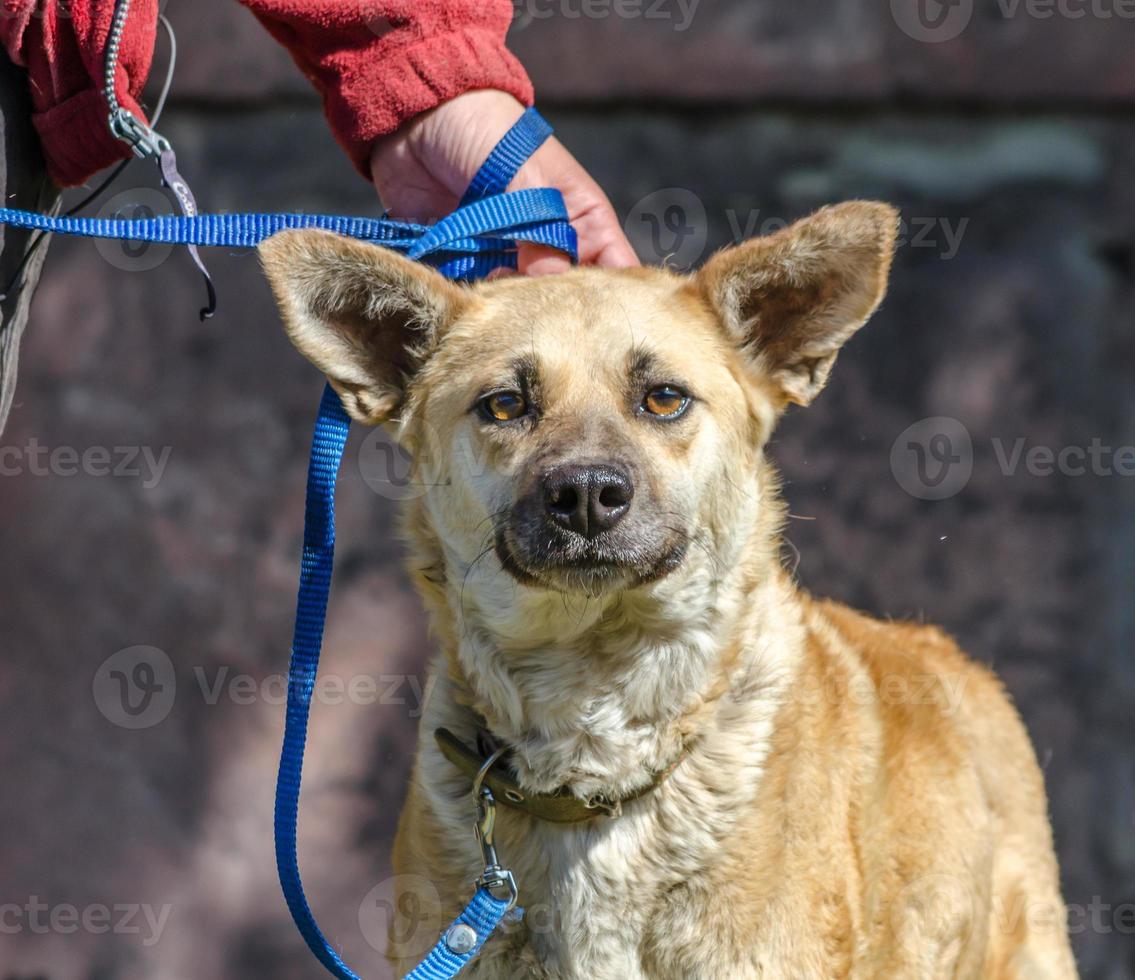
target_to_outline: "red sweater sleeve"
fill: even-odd
[[[99,170],[130,155],[130,149],[110,134],[107,123],[108,110],[102,94],[104,54],[115,2],[111,0],[2,0],[0,7],[0,40],[12,60],[27,69],[33,108],[33,122],[40,137],[51,178],[62,187],[81,183]],[[142,120],[147,119],[137,100],[149,72],[155,40],[158,0],[133,0],[120,51],[117,84],[118,101]]]
[[[294,59],[320,92],[331,128],[361,173],[369,179],[367,161],[373,140],[395,130],[406,120],[466,91],[479,88],[503,89],[530,105],[533,93],[525,72],[503,45],[513,9],[509,0],[241,0],[290,51]],[[51,176],[61,187],[81,184],[95,172],[130,154],[129,148],[109,133],[102,89],[103,59],[116,0],[0,0],[0,40],[14,62],[27,68],[36,125]],[[117,86],[120,103],[144,121],[146,117],[137,101],[152,63],[159,0],[132,0],[121,47]]]
[[[336,137],[363,176],[369,179],[368,157],[374,140],[397,129],[404,121],[472,89],[494,88],[509,92],[528,106],[533,102],[532,88],[524,70],[503,44],[514,10],[510,0],[241,0],[288,50],[322,96],[325,114]]]

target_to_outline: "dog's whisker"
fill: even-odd
[[[747,490],[739,485],[731,478],[727,472],[722,471],[720,475],[723,479],[739,493],[751,501],[755,500],[750,491]]]
[[[782,535],[781,542],[793,552],[794,558],[790,568],[787,563],[782,563],[784,568],[788,568],[791,575],[794,579],[797,574],[802,558],[800,551],[790,539],[786,535]]]
[[[489,543],[470,563],[466,570],[459,590],[458,607],[463,627],[462,634],[462,639],[468,639],[469,635],[468,628],[468,620],[464,598],[466,585],[470,575],[477,564],[481,560],[494,550],[496,543]]]

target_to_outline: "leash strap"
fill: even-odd
[[[298,808],[309,711],[320,656],[333,563],[335,535],[334,491],[350,424],[337,394],[327,385],[324,390],[315,427],[308,475],[303,552],[291,662],[284,742],[281,755],[275,807],[276,858],[281,883],[291,915],[309,948],[332,975],[343,980],[359,980],[319,930],[301,883],[296,850]],[[439,270],[452,278],[473,279],[500,265],[515,265],[515,241],[540,241],[576,256],[575,240],[558,192],[534,191],[502,192],[532,150],[546,138],[550,128],[534,110],[528,110],[495,150],[472,183],[459,210],[410,239],[400,224],[397,238],[383,241],[388,245],[405,245],[408,257],[440,259]],[[511,906],[479,887],[472,900],[407,980],[450,980],[475,956]],[[358,238],[380,236],[391,222],[370,222],[364,227],[351,225]],[[311,224],[284,227],[321,226],[319,218],[309,218]],[[295,220],[304,216],[258,216]],[[338,219],[360,223],[367,219]]]
[[[492,194],[504,191],[520,168],[553,133],[552,127],[536,113],[526,124],[512,127],[494,148],[472,180],[459,205],[463,207]]]
[[[510,907],[510,903],[496,898],[484,888],[479,888],[471,901],[425,958],[404,980],[450,980],[458,975],[467,963],[477,955],[484,943],[492,934]],[[476,938],[467,952],[456,952],[467,947],[451,944],[450,937],[456,934],[462,925],[474,931]]]
[[[297,853],[297,820],[306,734],[311,699],[315,684],[334,557],[334,493],[338,472],[349,431],[349,419],[332,387],[324,387],[315,428],[308,471],[301,569],[289,675],[284,741],[277,779],[274,822],[276,859],[279,879],[292,918],[309,948],[333,976],[358,980],[321,933],[308,904],[299,873]]]
[[[0,223],[65,235],[200,246],[253,247],[274,234],[285,229],[316,228],[379,244],[420,259],[428,257],[450,278],[472,278],[460,273],[462,260],[477,259],[501,265],[515,265],[515,244],[520,241],[541,243],[574,255],[577,242],[559,191],[549,189],[530,189],[489,196],[462,208],[432,226],[365,217],[287,213],[257,213],[170,215],[135,220],[58,216],[0,207]]]

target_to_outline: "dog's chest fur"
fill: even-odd
[[[524,923],[506,929],[482,954],[469,972],[473,977],[620,978],[682,975],[683,971],[668,967],[697,947],[708,968],[715,956],[702,942],[684,943],[680,937],[702,933],[696,920],[713,905],[671,900],[691,884],[700,891],[700,877],[717,862],[751,802],[765,761],[773,715],[771,708],[751,705],[743,734],[716,742],[711,755],[695,748],[669,780],[645,799],[626,805],[623,815],[569,827],[545,824],[513,811],[501,811],[496,833],[502,860],[514,871],[521,886]],[[470,832],[467,818],[453,822],[447,832],[468,841]],[[645,973],[643,949],[654,949],[657,968]],[[468,846],[469,870],[476,866],[476,849]]]
[[[470,977],[623,978],[683,975],[689,967],[676,965],[695,948],[707,975],[724,975],[714,950],[692,938],[705,932],[697,920],[712,909],[712,900],[674,901],[685,889],[703,890],[706,872],[720,861],[757,794],[786,680],[794,671],[801,628],[777,581],[749,592],[744,610],[718,593],[713,617],[691,604],[682,629],[660,630],[658,622],[636,630],[616,622],[603,648],[584,656],[567,644],[497,662],[475,634],[462,638],[460,660],[479,664],[472,707],[516,750],[516,766],[527,784],[548,792],[571,781],[582,795],[605,786],[629,792],[680,757],[682,762],[658,788],[624,808],[622,815],[571,826],[551,825],[503,808],[498,816],[497,842],[502,862],[517,874],[525,922],[504,929],[469,968]],[[466,782],[429,742],[422,745],[410,810],[429,813],[467,883],[480,869],[471,827],[473,809]],[[423,732],[445,726],[472,743],[474,714],[462,703],[471,694],[442,677],[424,719]],[[754,640],[754,623],[763,622],[775,644]],[[645,948],[653,949],[654,965],[642,963]],[[656,632],[645,652],[644,633]]]

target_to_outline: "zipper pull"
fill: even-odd
[[[159,160],[163,181],[174,195],[184,216],[193,218],[199,215],[195,198],[189,185],[177,170],[176,158],[171,145],[166,140],[165,148],[160,151]],[[189,244],[187,248],[192,259],[203,277],[207,292],[207,305],[198,312],[202,321],[210,318],[215,314],[217,307],[216,291],[208,271],[195,244]]]

